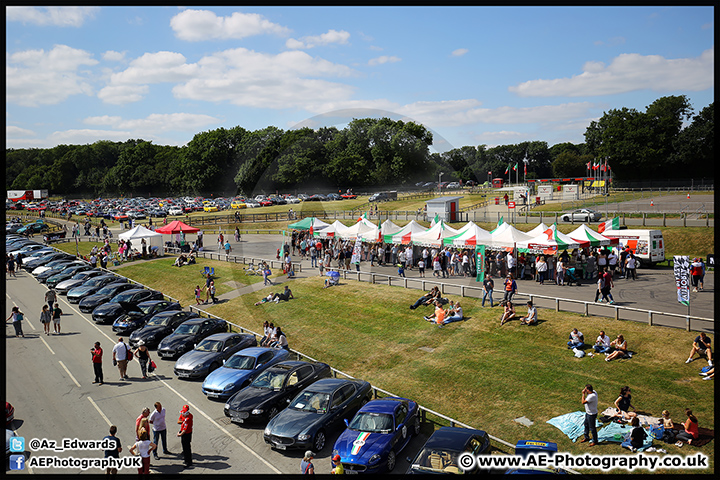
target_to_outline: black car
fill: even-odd
[[[139,303],[150,300],[160,300],[164,298],[163,294],[157,291],[140,288],[135,288],[120,293],[113,297],[110,301],[95,308],[92,313],[92,317],[94,322],[102,324],[111,324],[120,316],[134,309]]]
[[[118,282],[114,282],[106,285],[94,294],[93,294],[81,299],[79,303],[79,308],[81,312],[90,313],[98,306],[108,302],[116,295],[121,292],[132,289],[136,289],[137,285],[129,283],[125,280],[119,280]]]
[[[93,277],[87,280],[80,285],[69,289],[67,293],[67,299],[69,303],[78,303],[83,299],[100,291],[104,287],[109,284],[117,282],[125,283],[127,282],[115,275],[105,273],[105,274]]]
[[[203,339],[215,333],[228,332],[228,324],[224,320],[213,318],[197,318],[185,322],[181,325],[171,334],[163,339],[158,346],[157,353],[160,358],[167,359],[174,359],[194,348],[195,344],[199,343]]]
[[[331,370],[328,364],[318,362],[312,363],[301,361],[283,361],[269,368],[263,372],[247,387],[239,391],[226,402],[224,409],[225,416],[229,416],[232,422],[240,424],[266,422],[274,417],[287,406],[291,399],[295,397],[297,393],[319,380],[331,376]]]
[[[142,340],[148,348],[153,348],[157,346],[163,338],[169,335],[179,326],[184,322],[193,318],[199,318],[198,314],[194,312],[182,311],[165,311],[154,315],[143,327],[137,330],[133,331],[128,340],[132,347],[136,347],[139,341]]]
[[[35,277],[39,282],[44,283],[50,278],[61,273],[67,269],[78,267],[85,267],[90,268],[89,264],[86,264],[85,262],[77,260],[63,260],[51,268],[43,272],[36,275]]]
[[[487,451],[490,445],[488,435],[485,431],[458,427],[442,427],[432,434],[411,464],[406,474],[468,473],[477,473],[478,469],[477,463],[468,470],[461,470],[458,458],[467,451],[474,457]]]
[[[328,431],[344,426],[344,419],[351,420],[359,409],[372,399],[372,387],[367,381],[335,378],[327,378],[315,382],[302,391],[289,403],[288,407],[270,420],[263,434],[264,441],[272,447],[279,450],[294,449],[312,450],[319,454],[325,445]]]
[[[54,288],[57,284],[63,281],[71,278],[78,273],[88,271],[93,268],[88,264],[79,264],[77,265],[69,265],[61,271],[54,274],[46,278],[44,283],[50,288]],[[36,277],[39,279],[40,276]]]
[[[105,272],[99,269],[90,269],[75,273],[72,277],[63,281],[59,282],[55,285],[55,289],[58,294],[65,295],[73,288],[83,285],[89,280],[96,277],[105,275]]]
[[[74,259],[75,257],[67,254],[63,252],[54,252],[46,254],[23,263],[23,268],[27,271],[31,271],[40,266],[43,266],[50,262],[60,259]]]
[[[182,379],[201,379],[219,367],[229,358],[236,353],[246,348],[257,346],[257,340],[254,334],[243,334],[230,332],[213,334],[199,342],[192,350],[184,354],[177,360],[173,370],[175,375]]]
[[[138,304],[126,313],[117,318],[114,322],[112,328],[113,331],[120,334],[128,334],[144,326],[147,320],[157,313],[168,310],[182,310],[179,303],[163,299],[164,300],[153,300],[142,302]]]

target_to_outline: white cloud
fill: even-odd
[[[178,14],[171,19],[170,24],[177,37],[187,41],[201,41],[219,39],[241,39],[251,36],[264,34],[289,35],[289,29],[271,22],[258,14],[249,14],[237,12],[228,17],[219,17],[213,12],[205,10],[195,10],[189,9]]]
[[[78,27],[82,26],[86,19],[92,19],[99,10],[99,7],[38,7],[8,6],[6,9],[6,20],[42,26]]]
[[[464,48],[454,50],[451,54],[452,56],[457,57],[462,56],[468,53],[469,51],[468,49]]]
[[[6,98],[8,102],[26,106],[50,105],[60,103],[72,95],[81,94],[92,95],[92,88],[90,84],[78,71],[81,66],[91,66],[98,63],[89,52],[69,47],[65,45],[57,45],[47,52],[43,50],[28,50],[15,53],[7,57],[6,70]]]
[[[531,80],[509,88],[509,90],[523,97],[572,96],[589,96],[617,94],[647,89],[657,92],[690,91],[702,91],[714,86],[714,47],[703,52],[699,57],[693,58],[668,59],[658,55],[623,54],[615,58],[609,66],[599,62],[588,62],[584,65],[582,74],[567,78],[544,80]]]
[[[126,54],[126,52],[119,52],[111,50],[109,50],[102,54],[102,58],[107,61],[114,62],[120,62],[124,61]]]
[[[31,136],[35,136],[37,134],[34,131],[11,125],[6,125],[6,138],[14,138]]]
[[[319,46],[333,44],[339,44],[343,45],[347,44],[350,34],[345,31],[339,31],[331,29],[326,33],[320,35],[303,37],[299,40],[293,39],[288,39],[286,42],[286,47],[292,49],[307,49]]]
[[[149,92],[149,87],[146,85],[110,85],[101,89],[98,93],[98,98],[107,103],[117,105],[121,105],[129,103],[137,102],[143,99],[145,95]]]
[[[394,63],[402,61],[399,57],[395,56],[380,56],[369,60],[368,65],[372,66],[379,65],[387,63]]]
[[[221,119],[207,115],[201,114],[179,113],[174,113],[170,114],[151,114],[145,118],[133,119],[124,119],[118,116],[104,116],[88,117],[83,122],[90,125],[106,125],[116,129],[122,129],[145,134],[166,131],[186,131],[195,132],[209,125],[221,123]]]

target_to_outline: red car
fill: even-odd
[[[273,204],[272,200],[266,199],[259,202],[260,206],[272,206]]]
[[[113,219],[119,221],[127,220],[128,219],[128,215],[124,213],[118,213],[112,216]]]
[[[340,196],[344,199],[356,199],[357,197],[357,195],[346,193],[344,194],[343,194]]]

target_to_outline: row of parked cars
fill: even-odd
[[[374,398],[369,382],[355,379],[333,378],[330,366],[324,363],[290,360],[288,350],[259,346],[254,334],[230,332],[227,323],[220,319],[199,317],[195,312],[184,311],[179,303],[166,299],[161,292],[139,287],[105,270],[94,269],[86,262],[23,237],[11,234],[6,237],[6,251],[23,254],[23,268],[86,313],[90,313],[95,323],[112,325],[112,331],[129,337],[130,346],[142,344],[157,349],[158,358],[175,361],[173,372],[180,379],[202,381],[202,391],[209,399],[224,402],[223,412],[235,425],[265,425],[263,440],[278,452],[293,449],[323,451],[333,431],[342,430],[332,448],[332,456],[339,455],[347,473],[375,473],[392,471],[401,452],[421,430],[420,406],[413,400],[397,397]],[[460,473],[459,457],[464,451],[477,455],[489,450],[489,437],[485,431],[444,426],[433,434],[411,463],[408,473]]]

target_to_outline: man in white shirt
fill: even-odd
[[[115,344],[112,351],[113,361],[117,364],[120,374],[120,380],[128,379],[127,372],[127,362],[128,352],[127,347],[124,343],[122,337],[118,338],[118,343]]]
[[[153,435],[153,443],[158,446],[153,452],[156,460],[160,458],[157,453],[157,448],[160,444],[157,440],[162,439],[163,451],[164,454],[171,454],[167,447],[166,424],[165,415],[166,417],[166,410],[162,406],[160,402],[156,402],[154,405],[155,409],[150,415],[148,419],[150,425],[152,425]]]
[[[596,340],[594,347],[595,352],[600,353],[608,353],[610,350],[610,338],[606,335],[604,331],[600,331],[599,335]]]
[[[582,389],[581,402],[585,408],[584,433],[584,438],[580,441],[583,443],[591,440],[588,446],[595,446],[598,442],[598,440],[596,424],[598,412],[598,398],[597,394],[593,389],[592,385],[587,384],[583,390]],[[592,439],[590,439],[589,434],[592,434]]]

